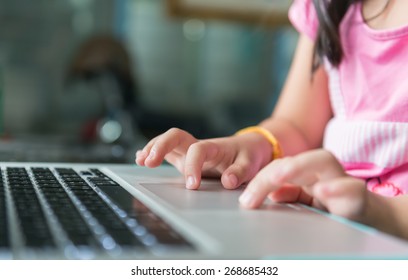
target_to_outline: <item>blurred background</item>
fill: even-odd
[[[134,153],[150,139],[172,127],[180,127],[200,138],[230,135],[242,127],[256,124],[271,113],[287,72],[298,36],[288,24],[286,13],[291,1],[287,0],[60,0],[0,0],[0,161],[15,161],[128,163],[134,161]]]

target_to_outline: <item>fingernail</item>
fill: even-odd
[[[152,149],[149,154],[147,158],[149,160],[155,159],[154,158],[156,154],[156,151]]]
[[[147,156],[147,152],[144,150],[138,150],[136,154],[137,157],[146,157]]]
[[[246,207],[251,207],[255,200],[253,193],[250,192],[250,191],[246,191],[240,196],[239,201],[241,204],[242,205]]]
[[[227,176],[229,177],[228,178],[230,182],[233,187],[236,187],[238,183],[238,179],[237,176],[233,175],[235,174],[231,174]]]
[[[195,180],[193,176],[188,176],[186,182],[186,188],[189,189],[195,189]]]
[[[140,157],[140,156],[142,152],[141,150],[138,150],[135,155],[136,158]]]

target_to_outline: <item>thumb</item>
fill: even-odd
[[[250,181],[256,174],[260,170],[261,166],[261,161],[254,159],[252,159],[246,155],[241,153],[237,157],[235,161],[222,173],[221,180],[222,185],[227,189],[235,189],[245,183]]]

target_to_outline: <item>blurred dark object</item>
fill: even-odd
[[[101,96],[104,106],[104,115],[90,120],[83,124],[82,135],[82,140],[87,143],[101,142],[108,144],[118,144],[123,147],[136,146],[141,146],[143,142],[160,134],[172,127],[177,127],[187,130],[196,136],[203,138],[215,135],[211,133],[208,124],[203,116],[170,115],[162,112],[152,111],[143,107],[139,99],[139,94],[137,84],[137,79],[132,72],[132,65],[134,61],[120,41],[111,36],[100,36],[90,38],[82,44],[73,58],[67,74],[67,85],[79,82],[85,82],[93,86]]]
[[[131,67],[131,58],[122,43],[114,37],[108,35],[104,36],[102,35],[97,37],[93,37],[84,42],[73,59],[68,71],[67,80],[69,82],[76,79],[84,79],[88,81],[100,78],[102,76],[107,74],[112,76],[117,79],[123,99],[125,108],[130,109],[134,106],[137,106],[137,90],[135,85],[136,83]]]
[[[136,81],[131,69],[132,59],[123,45],[119,40],[111,36],[106,35],[101,35],[87,40],[81,45],[73,58],[67,74],[67,86],[76,82],[85,82],[92,85],[100,94],[104,105],[104,114],[97,119],[88,120],[83,126],[82,136],[82,140],[87,143],[100,142],[108,144],[117,144],[126,147],[136,144],[141,136],[137,129],[140,116],[140,109]]]

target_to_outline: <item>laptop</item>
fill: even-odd
[[[109,165],[25,163],[0,163],[1,172],[0,185],[0,259],[328,259],[385,259],[408,259],[408,242],[356,223],[297,204],[280,204],[266,203],[261,209],[249,210],[240,208],[237,200],[243,188],[225,191],[217,180],[204,180],[199,190],[194,191],[185,189],[183,177],[171,166],[163,166],[153,169],[131,165]]]

